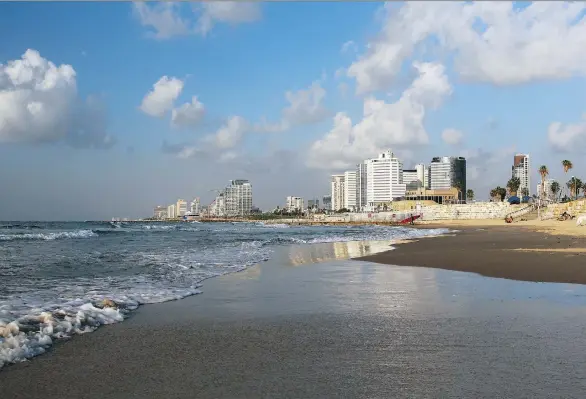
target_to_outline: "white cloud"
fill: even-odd
[[[240,141],[244,133],[250,129],[249,123],[243,118],[239,116],[232,116],[223,126],[219,128],[215,134],[206,137],[203,141],[214,144],[217,149],[227,149],[235,147]]]
[[[465,79],[488,82],[500,85],[509,85],[547,79],[557,79],[586,74],[586,54],[582,49],[586,47],[586,21],[584,17],[585,3],[545,2],[535,2],[525,7],[520,7],[512,2],[410,2],[400,6],[392,3],[385,5],[385,20],[380,36],[367,45],[367,51],[347,69],[347,75],[356,79],[358,94],[387,89],[400,71],[405,61],[415,54],[436,51],[438,45],[442,51],[455,52],[455,70]]]
[[[196,31],[202,35],[206,35],[213,27],[217,23],[237,24],[255,22],[261,18],[261,14],[260,3],[254,2],[228,1],[217,1],[215,2],[207,2],[201,3],[203,11],[197,22]]]
[[[581,122],[574,124],[567,124],[565,125],[560,122],[554,122],[550,124],[547,135],[550,146],[556,150],[566,152],[577,151],[582,152],[586,152],[586,113]]]
[[[196,96],[193,96],[191,103],[185,103],[179,107],[172,110],[171,118],[171,122],[173,126],[182,127],[192,127],[196,126],[201,122],[204,117],[205,113],[205,108],[203,104],[198,100]]]
[[[452,89],[445,74],[443,65],[432,63],[414,63],[415,69],[419,72],[418,76],[395,103],[389,103],[369,97],[364,100],[363,120],[354,125],[349,117],[344,113],[340,112],[334,118],[334,128],[321,139],[313,143],[308,154],[307,165],[314,168],[331,169],[342,169],[350,166],[363,159],[375,156],[379,152],[392,147],[406,147],[417,145],[427,144],[429,140],[423,124],[426,110],[438,107],[446,96],[451,95]]]
[[[223,1],[219,2],[206,2],[188,7],[185,3],[163,2],[152,5],[142,2],[134,2],[134,12],[143,26],[147,27],[151,35],[157,39],[166,39],[176,36],[199,34],[203,36],[208,34],[215,24],[220,23],[236,24],[254,22],[261,18],[260,4],[256,2]]]
[[[134,2],[134,12],[140,20],[141,24],[149,29],[154,38],[161,39],[167,39],[174,36],[189,35],[192,30],[190,20],[181,16],[180,9],[180,4],[169,2],[164,2],[151,5],[145,2]]]
[[[319,122],[325,119],[330,114],[323,104],[327,92],[321,86],[319,82],[316,81],[311,84],[309,88],[296,91],[286,91],[285,97],[289,105],[283,109],[281,121],[274,123],[270,123],[263,119],[260,123],[255,125],[255,130],[263,132],[279,132],[284,131],[296,126],[307,125]]]
[[[45,142],[63,140],[76,147],[92,147],[107,148],[112,146],[115,140],[105,132],[105,118],[97,100],[91,98],[86,102],[80,102],[77,93],[76,73],[72,66],[65,64],[57,66],[52,62],[42,57],[38,51],[29,48],[19,60],[12,60],[0,65],[0,142]]]
[[[172,109],[175,101],[182,91],[184,85],[183,81],[174,77],[163,76],[153,85],[153,89],[145,95],[140,106],[140,109],[147,114],[154,117],[163,117],[166,113]]]
[[[464,136],[462,132],[458,130],[452,128],[448,128],[448,129],[443,130],[441,134],[442,139],[446,144],[453,145],[457,145],[461,143],[463,139]]]

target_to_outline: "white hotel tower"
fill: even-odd
[[[380,154],[377,158],[366,160],[367,166],[367,206],[372,209],[382,204],[387,204],[398,198],[405,197],[406,186],[403,182],[403,163],[389,150]]]

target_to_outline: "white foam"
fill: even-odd
[[[260,223],[225,226],[218,231],[244,233],[232,243],[228,242],[219,246],[174,248],[154,248],[152,252],[142,251],[130,254],[124,263],[153,274],[93,277],[79,277],[65,281],[56,279],[43,281],[43,286],[25,283],[11,290],[20,294],[0,299],[0,368],[7,363],[22,361],[45,352],[55,340],[62,339],[92,331],[102,325],[123,321],[129,312],[144,304],[170,301],[201,293],[199,289],[201,281],[224,274],[241,271],[250,266],[269,259],[274,245],[291,243],[302,244],[355,241],[371,241],[407,239],[448,233],[447,229],[415,229],[383,226],[366,228],[354,227],[350,229],[290,227],[286,225],[266,225]],[[31,234],[25,233],[6,235],[15,239],[32,239],[53,240],[61,238],[85,238],[97,235],[91,230],[73,230],[75,231]],[[131,227],[146,230],[176,230],[199,231],[195,226],[180,226],[174,224]],[[104,298],[114,301],[118,308],[102,308],[97,306]],[[263,231],[262,227],[290,230],[284,231]],[[244,241],[250,236],[249,232],[258,234],[253,241]],[[91,264],[91,258],[84,260]]]
[[[25,240],[54,240],[68,238],[85,238],[96,237],[99,235],[91,230],[77,230],[73,231],[52,232],[48,233],[27,233],[5,234],[0,234],[0,241]]]

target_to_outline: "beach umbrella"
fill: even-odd
[[[520,198],[516,196],[512,196],[508,198],[508,202],[511,204],[520,204]]]

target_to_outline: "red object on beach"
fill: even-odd
[[[416,220],[422,216],[420,215],[412,215],[414,216],[409,216],[409,217],[398,222],[401,224],[406,224],[411,222],[411,220]]]

